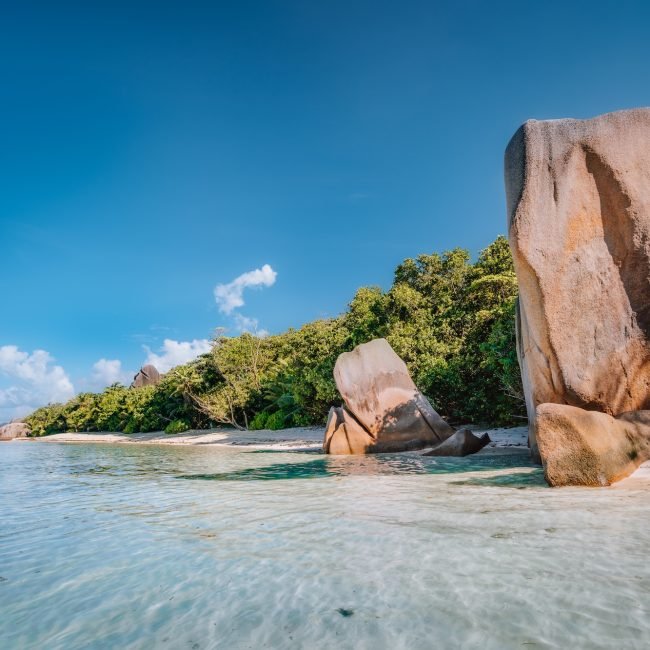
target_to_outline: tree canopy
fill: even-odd
[[[378,287],[359,288],[344,314],[332,319],[318,320],[280,334],[260,337],[246,332],[238,336],[216,335],[211,351],[187,364],[171,369],[157,385],[131,389],[114,383],[99,394],[81,393],[65,404],[45,405],[26,418],[35,436],[64,431],[121,431],[126,433],[167,429],[170,433],[222,424],[245,428],[279,428],[323,423],[330,407],[341,402],[332,374],[337,355],[373,338],[385,337],[406,363],[418,388],[430,398],[435,408],[452,423],[469,422],[508,426],[524,415],[521,382],[515,347],[514,313],[518,287],[506,238],[500,236],[472,263],[468,252],[459,248],[440,254],[423,255],[403,261],[396,269],[392,286],[386,292]]]

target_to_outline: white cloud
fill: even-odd
[[[67,374],[61,366],[53,364],[54,360],[46,350],[35,350],[30,354],[13,345],[0,346],[0,373],[15,383],[6,388],[0,389],[0,421],[20,417],[45,404],[53,402],[65,402],[75,394],[74,387]]]
[[[263,287],[270,287],[275,283],[277,274],[270,265],[264,264],[261,269],[257,269],[244,273],[231,282],[226,284],[219,284],[215,286],[214,293],[215,299],[221,311],[226,314],[230,314],[236,309],[244,305],[243,293],[246,288]]]
[[[128,384],[132,373],[127,372],[122,369],[122,365],[120,360],[110,360],[103,358],[93,364],[93,373],[91,379],[91,383],[95,388],[100,389],[118,382],[124,384]]]
[[[146,346],[142,346],[148,354],[144,365],[151,364],[155,366],[159,372],[163,373],[178,365],[186,363],[202,354],[209,352],[212,346],[211,342],[206,339],[196,339],[192,341],[178,341],[170,339],[165,339],[159,355]]]
[[[235,311],[233,317],[236,329],[241,332],[247,332],[255,335],[261,338],[268,336],[269,332],[263,329],[259,329],[259,324],[258,319],[245,316]]]

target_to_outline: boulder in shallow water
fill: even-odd
[[[364,454],[376,441],[344,407],[332,407],[329,413],[323,447],[325,452],[336,455],[345,454]]]
[[[635,459],[614,451],[625,447],[629,424],[621,425],[619,414],[650,409],[650,108],[612,113],[588,120],[528,121],[516,132],[506,150],[505,167],[509,237],[520,289],[517,319],[518,350],[529,419],[531,452],[536,459],[557,468],[558,458],[563,457],[560,474],[547,467],[547,479],[554,484],[578,483],[594,484],[594,472],[604,471],[605,483],[630,473],[644,459],[637,439]],[[549,403],[608,414],[610,418],[539,406]],[[568,462],[575,464],[576,473],[569,472]],[[600,459],[594,466],[593,452]]]
[[[441,441],[453,433],[453,428],[442,419],[416,387],[409,374],[406,365],[385,339],[375,339],[339,356],[334,369],[335,382],[347,408],[370,434],[397,437],[421,437],[428,440]]]
[[[423,454],[425,456],[447,456],[460,457],[476,453],[484,447],[491,441],[487,432],[478,437],[468,429],[464,428],[458,430],[451,436],[431,450]]]
[[[134,377],[131,387],[134,388],[151,385],[155,385],[159,383],[161,375],[155,367],[155,366],[149,364],[142,367],[138,373]]]
[[[31,435],[31,429],[26,423],[20,422],[13,422],[0,426],[0,439],[5,440],[11,440],[17,438],[24,438]]]
[[[332,408],[328,420],[324,442],[324,451],[334,454],[356,454],[407,451],[437,445],[454,434],[454,429],[440,417],[423,394],[418,391],[409,374],[406,366],[385,339],[375,339],[339,356],[334,369],[334,375],[337,387],[345,403],[344,407]]]

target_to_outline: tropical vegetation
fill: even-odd
[[[333,378],[333,366],[339,354],[373,338],[385,337],[406,363],[415,382],[441,414],[454,423],[471,422],[498,425],[514,424],[524,413],[519,370],[516,357],[514,319],[517,285],[507,241],[500,236],[471,263],[469,252],[459,248],[440,254],[434,253],[403,261],[395,271],[393,285],[386,291],[374,286],[359,289],[344,313],[336,318],[318,320],[280,334],[261,337],[247,332],[235,337],[217,333],[211,352],[166,373],[157,385],[132,389],[115,383],[99,394],[81,393],[65,404],[53,404],[38,409],[26,419],[35,436],[64,431],[121,431],[126,433],[161,430],[173,433],[218,425],[252,429],[275,429],[324,423],[330,406],[341,403]]]

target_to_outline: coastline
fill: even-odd
[[[269,430],[243,431],[227,428],[218,428],[203,430],[190,430],[176,434],[168,434],[163,431],[127,434],[116,432],[68,432],[34,438],[22,439],[36,442],[121,444],[193,446],[203,445],[210,446],[242,446],[284,448],[312,448],[321,446],[325,428],[319,427],[302,427],[273,431]]]
[[[199,445],[285,449],[317,449],[321,447],[325,431],[325,427],[299,427],[277,430],[243,431],[225,428],[218,428],[206,430],[191,430],[177,434],[167,434],[162,431],[127,434],[116,432],[69,432],[34,438],[15,439],[24,441],[48,443],[84,443],[191,446]],[[478,434],[486,432],[490,435],[491,441],[480,453],[484,454],[503,449],[527,449],[527,441],[528,427],[522,427],[486,429],[472,428]]]
[[[167,434],[163,431],[128,434],[117,432],[69,432],[34,438],[18,438],[4,442],[25,442],[75,444],[82,444],[190,446],[224,447],[294,451],[316,451],[321,449],[325,428],[314,426],[271,430],[243,431],[226,428],[217,428],[205,430],[190,430],[177,434]],[[527,442],[528,426],[489,429],[469,426],[477,434],[488,432],[492,441],[475,455],[481,456],[508,453],[527,455],[528,449]],[[650,483],[650,461],[644,463],[631,475],[616,483],[613,487],[646,489]],[[421,453],[424,449],[412,453]]]

